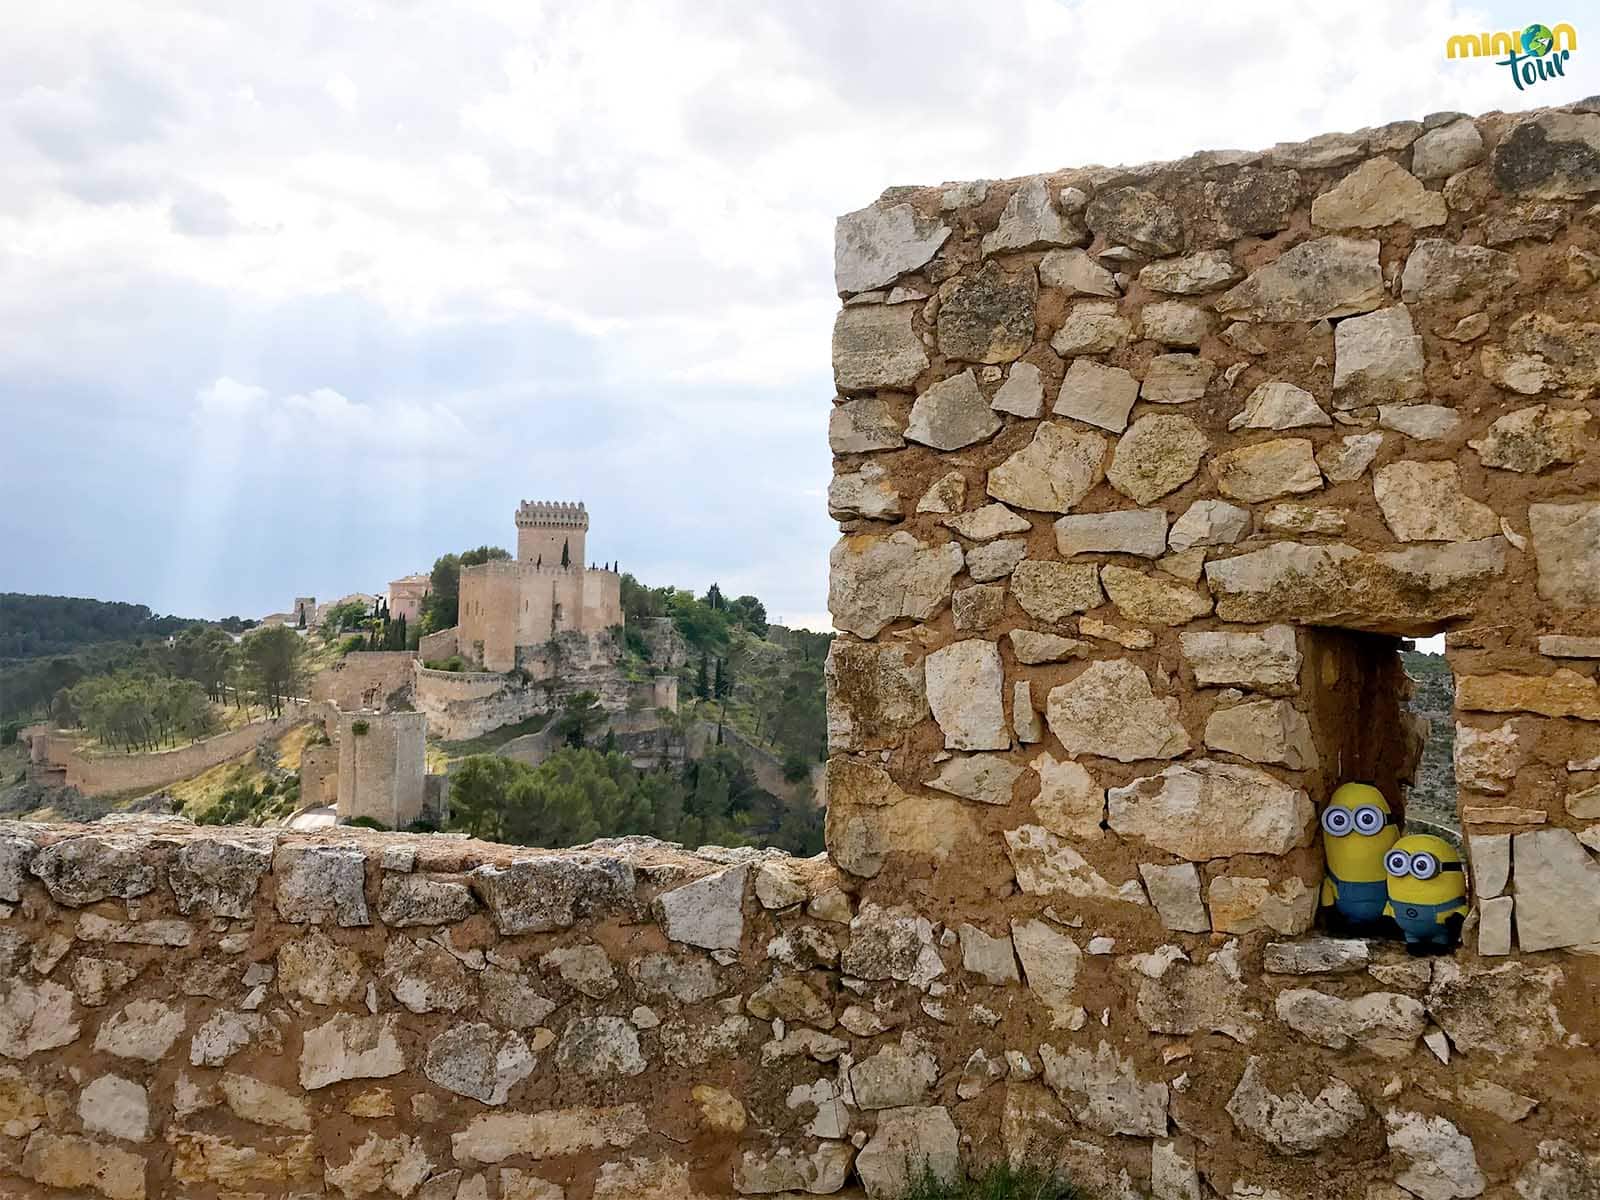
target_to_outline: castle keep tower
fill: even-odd
[[[532,501],[523,500],[517,509],[515,519],[518,532],[517,561],[532,563],[541,561],[546,568],[562,566],[564,548],[570,568],[579,569],[586,567],[585,544],[589,518],[583,503]]]

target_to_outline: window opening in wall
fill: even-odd
[[[1453,737],[1453,681],[1442,654],[1428,652],[1396,636],[1322,629],[1313,636],[1316,684],[1311,695],[1314,720],[1333,745],[1332,761],[1322,762],[1322,805],[1317,818],[1326,874],[1319,896],[1320,924],[1331,933],[1404,941],[1411,953],[1442,953],[1455,948],[1466,913],[1467,873],[1461,849],[1451,757]]]

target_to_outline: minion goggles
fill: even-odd
[[[1342,837],[1354,832],[1369,836],[1376,834],[1386,825],[1398,824],[1393,815],[1383,812],[1376,805],[1360,805],[1353,810],[1341,807],[1327,807],[1321,815],[1321,827],[1329,836]]]
[[[1434,855],[1423,852],[1408,854],[1402,850],[1394,850],[1385,856],[1385,869],[1389,875],[1397,877],[1411,876],[1420,880],[1432,879],[1441,872],[1463,872],[1463,866],[1460,862],[1441,863]]]

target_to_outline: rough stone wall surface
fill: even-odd
[[[419,640],[418,658],[425,661],[444,661],[459,652],[459,627],[453,626],[446,629],[422,636]]]
[[[461,652],[471,656],[487,671],[507,671],[518,665],[523,648],[541,646],[555,634],[570,632],[599,633],[622,622],[619,574],[607,570],[567,569],[518,561],[497,561],[465,568],[461,574],[459,637]]]
[[[90,796],[137,788],[157,788],[193,776],[236,757],[270,739],[278,737],[299,722],[314,718],[319,706],[289,702],[281,718],[260,720],[188,745],[152,753],[99,755],[82,753],[74,739],[54,732],[43,738],[41,770],[63,772],[60,781]],[[30,741],[30,753],[39,747],[41,739]]]
[[[335,745],[315,745],[305,747],[302,751],[299,769],[301,808],[337,805],[339,765],[339,747]]]
[[[1600,101],[1563,110],[1409,121],[1255,153],[1205,152],[1179,162],[890,191],[837,224],[831,511],[844,529],[831,560],[829,846],[833,862],[858,880],[862,912],[895,907],[960,949],[892,1031],[852,1032],[857,1063],[877,1061],[901,1037],[935,1045],[929,1090],[893,1100],[939,1111],[892,1123],[896,1139],[933,1160],[955,1135],[982,1154],[1062,1156],[1103,1196],[1551,1197],[1595,1194],[1600,962],[1600,420]],[[1323,867],[1316,815],[1338,781],[1369,776],[1396,798],[1419,757],[1422,732],[1405,716],[1397,637],[1443,632],[1458,685],[1456,764],[1475,898],[1461,951],[1414,961],[1394,943],[1321,938],[1313,928]],[[856,1078],[851,1126],[887,1130]]]
[[[413,684],[413,668],[418,655],[410,651],[362,651],[349,654],[314,677],[311,686],[311,699],[331,702],[346,711],[362,709],[386,711],[398,704],[409,702]]]

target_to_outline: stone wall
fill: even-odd
[[[193,744],[151,753],[97,755],[82,752],[75,738],[51,731],[30,741],[30,755],[36,755],[33,768],[52,783],[75,787],[88,796],[137,789],[153,789],[186,779],[243,754],[267,740],[278,737],[299,722],[314,718],[320,706],[289,702],[282,718],[259,720]]]
[[[410,703],[416,654],[410,651],[360,651],[351,653],[316,675],[311,684],[311,699],[332,702],[345,711],[362,709],[387,711],[396,706]]]
[[[620,595],[620,574],[606,569],[585,569],[576,563],[569,569],[523,561],[498,560],[462,569],[461,573],[458,642],[460,652],[488,671],[507,671],[518,665],[526,648],[541,646],[557,634],[572,632],[595,634],[623,623]]]
[[[440,661],[445,660],[458,653],[458,627],[453,626],[433,633],[425,635],[419,639],[418,658],[424,661]]]
[[[303,749],[299,768],[300,790],[299,796],[301,808],[337,805],[339,765],[339,746],[329,745],[310,745]]]
[[[832,1133],[846,1118],[834,1083],[850,1068],[846,1041],[833,1033],[830,973],[850,936],[852,905],[827,864],[753,852],[692,854],[640,839],[554,854],[492,846],[456,837],[199,829],[176,819],[48,829],[11,823],[0,832],[0,1193],[10,1200],[388,1196],[426,1200],[679,1200],[743,1190],[837,1189],[855,1153]],[[869,974],[903,971],[898,929],[857,947],[855,963]]]
[[[903,1025],[871,1045],[920,1036],[939,1048],[927,1088],[899,1094],[904,1120],[957,1129],[981,1153],[1064,1157],[1103,1196],[1545,1198],[1600,1194],[1592,1130],[1597,1115],[1600,851],[1600,323],[1600,101],[1567,110],[1469,119],[1452,113],[1255,153],[1205,153],[1174,163],[892,191],[838,222],[831,511],[846,532],[832,553],[830,608],[842,633],[830,652],[829,846],[834,862],[860,880],[862,909],[893,906],[960,944],[948,993],[927,992]],[[1318,937],[1319,810],[1339,781],[1371,778],[1402,808],[1421,733],[1404,715],[1398,636],[1443,632],[1457,680],[1457,769],[1474,897],[1463,949],[1441,959],[1409,958],[1397,943]]]
[[[445,740],[469,739],[544,711],[545,698],[539,691],[523,685],[515,676],[484,672],[450,672],[433,670],[417,666],[416,671],[415,703],[418,711],[427,715],[430,732]]]

